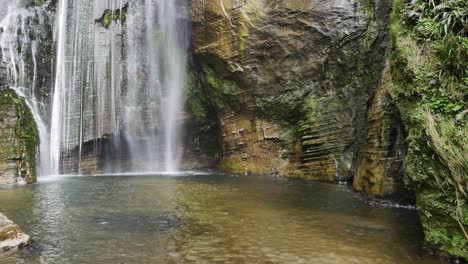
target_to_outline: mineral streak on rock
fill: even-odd
[[[368,103],[375,94],[384,64],[389,8],[389,1],[289,1],[205,1],[197,0],[192,2],[194,63],[199,65],[201,79],[207,95],[217,107],[221,149],[221,169],[240,173],[279,174],[317,180],[334,181],[350,180],[356,169],[360,151],[365,143]]]

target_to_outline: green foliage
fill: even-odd
[[[463,81],[465,91],[468,84],[466,77],[468,74],[468,37],[465,37],[453,34],[449,34],[444,38],[439,40],[434,43],[434,47],[438,61],[438,67],[441,72],[441,74],[449,76],[451,75]]]
[[[418,104],[420,107],[425,108],[435,113],[457,116],[465,111],[466,103],[464,96],[460,96],[466,88],[466,85],[455,80],[450,76],[443,77],[435,72],[431,72],[426,68],[425,68],[413,74],[412,83],[405,86],[406,88],[411,87],[414,89],[405,89],[414,97],[419,97]]]
[[[430,226],[430,232],[426,232],[427,239],[433,242],[438,245],[441,245],[441,249],[455,256],[462,256],[467,254],[466,248],[468,248],[468,241],[465,237],[461,236],[456,233],[450,231],[450,229],[433,227],[434,226]]]
[[[462,112],[466,104],[464,101],[453,101],[450,95],[446,94],[442,96],[437,96],[432,93],[429,93],[428,96],[422,103],[429,107],[432,111],[436,113],[451,114],[455,114],[457,118],[458,119],[462,117],[464,116],[459,116],[458,114]]]
[[[466,26],[468,22],[468,1],[464,0],[413,0],[405,6],[402,16],[406,19],[404,21],[410,26],[415,28],[417,36],[425,38],[437,38],[445,36],[451,33],[457,34],[463,36],[467,36],[468,30]]]
[[[128,7],[128,2],[125,6],[120,9],[114,10],[112,10],[106,9],[101,17],[97,20],[96,21],[106,28],[109,28],[111,22],[121,21],[122,24],[126,22]]]
[[[422,18],[418,23],[415,28],[418,33],[419,33],[421,37],[428,38],[439,38],[443,35],[442,28],[438,22],[432,19],[428,18]]]
[[[405,121],[408,134],[407,141],[409,147],[406,162],[407,175],[410,177],[417,195],[417,205],[420,211],[421,218],[425,233],[425,239],[429,246],[445,251],[455,256],[462,256],[466,258],[468,255],[467,248],[467,241],[458,223],[459,222],[464,225],[468,225],[468,217],[466,205],[466,199],[457,199],[456,191],[454,189],[454,176],[444,163],[440,161],[439,154],[430,143],[431,137],[427,132],[422,120],[422,110],[418,108],[399,108],[406,113]],[[464,140],[460,133],[462,131],[452,128],[449,133],[443,134],[443,140],[448,140],[457,142]],[[451,152],[463,151],[459,146],[448,146],[448,151]],[[463,209],[459,214],[457,207]],[[416,112],[409,114],[410,110]],[[456,132],[459,136],[455,136]],[[448,142],[440,142],[444,144]]]
[[[466,109],[466,93],[468,85],[468,39],[464,31],[460,29],[460,23],[466,25],[468,1],[426,1],[418,0],[405,4],[400,1],[396,1],[392,18],[392,43],[394,50],[391,55],[392,63],[392,73],[394,81],[400,84],[401,89],[393,90],[401,96],[410,97],[421,107],[426,108],[435,113],[446,114],[462,118]],[[422,35],[426,37],[430,34],[431,39],[414,47],[406,47],[400,40],[396,40],[411,37],[416,38]],[[434,57],[433,61],[429,60],[420,62],[424,65],[412,65],[408,57]],[[464,14],[460,21],[453,22],[446,13],[460,13]],[[439,19],[446,18],[451,21],[449,26],[439,27],[443,24]],[[413,23],[405,23],[411,18]]]
[[[468,110],[466,106],[468,77],[467,63],[468,59],[467,19],[468,1],[450,0],[414,0],[408,3],[402,0],[396,0],[394,4],[391,31],[392,49],[390,55],[391,69],[393,84],[389,92],[399,109],[407,132],[408,154],[406,160],[407,175],[411,179],[417,195],[417,202],[428,245],[456,256],[468,258],[468,238],[465,230],[468,225],[467,191],[468,183],[468,162],[466,158],[468,146],[468,122],[465,114]]]
[[[285,129],[285,131],[281,134],[281,138],[283,139],[285,147],[292,151],[294,147],[294,146],[302,136],[302,134],[298,127],[293,125]]]
[[[46,1],[44,0],[21,0],[20,3],[20,5],[29,8],[27,7],[42,6],[44,5]]]

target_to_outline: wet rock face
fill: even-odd
[[[208,1],[194,0],[192,4],[194,61],[198,66],[197,71],[204,90],[217,109],[221,139],[221,169],[237,172],[281,174],[326,181],[349,180],[357,169],[359,154],[365,142],[368,105],[375,93],[384,63],[384,51],[387,41],[387,27],[390,1],[346,1],[291,0],[277,1],[238,1],[234,0]]]
[[[35,170],[35,157],[38,140],[36,126],[33,118],[26,104],[11,90],[0,91],[0,184],[32,183],[36,181]]]
[[[370,106],[367,119],[366,139],[361,150],[357,165],[357,170],[353,180],[353,185],[354,189],[374,196],[392,198],[400,202],[414,202],[413,192],[411,190],[409,180],[405,175],[404,166],[404,161],[406,154],[406,146],[404,129],[398,112],[392,102],[390,96],[387,91],[391,83],[390,68],[386,67],[383,74],[382,79]]]
[[[15,251],[29,245],[30,241],[30,237],[22,232],[18,225],[17,225],[7,218],[4,214],[0,213],[0,255],[11,252]]]

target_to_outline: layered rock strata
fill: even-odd
[[[224,170],[242,173],[279,174],[326,181],[349,180],[356,170],[359,153],[365,143],[368,103],[374,95],[383,65],[388,23],[389,1],[236,1],[232,0],[214,1],[192,1],[193,23],[193,46],[196,71],[204,93],[216,110],[220,137],[221,160],[220,167]]]
[[[368,113],[367,127],[366,132],[366,139],[361,151],[353,181],[353,186],[355,190],[364,192],[370,195],[382,197],[391,197],[401,201],[412,199],[411,185],[405,174],[404,167],[404,161],[406,153],[405,133],[398,112],[392,102],[387,90],[391,82],[389,67],[385,67],[381,82],[375,95]]]

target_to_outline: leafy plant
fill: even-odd
[[[419,35],[426,38],[436,38],[445,36],[451,33],[457,34],[463,36],[467,36],[468,32],[468,1],[464,0],[413,0],[405,6],[403,14],[404,20],[409,26],[414,26]]]
[[[453,255],[468,258],[467,242],[468,208],[467,209],[468,183],[466,153],[468,146],[466,114],[468,111],[466,102],[468,98],[468,32],[468,1],[464,0],[396,0],[394,5],[391,30],[392,50],[390,54],[392,78],[393,84],[389,91],[400,111],[406,128],[408,149],[406,161],[407,174],[416,190],[418,205],[425,233],[425,240],[428,245],[447,252]]]
[[[434,43],[434,47],[438,60],[438,66],[443,72],[445,74],[453,75],[460,79],[466,78],[466,74],[468,70],[468,38],[458,35],[453,34],[449,34],[444,38]]]

